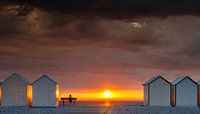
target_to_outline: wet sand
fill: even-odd
[[[19,113],[26,114],[106,114],[105,112],[109,109],[105,107],[101,107],[85,106],[81,106],[71,107],[67,106],[65,107],[52,108],[48,108],[42,107],[44,108],[39,107],[41,108],[31,107],[33,108],[25,107],[0,107],[0,114],[21,114]]]
[[[69,113],[65,113],[68,114],[107,114],[104,112],[67,112]]]
[[[77,107],[79,108],[74,108],[71,110],[67,110],[70,111],[65,114],[107,114],[105,113],[108,109],[108,106],[107,108],[105,107],[100,107],[102,108],[98,107]]]

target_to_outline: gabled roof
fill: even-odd
[[[3,80],[0,80],[0,86],[2,84]]]
[[[172,85],[176,85],[183,81],[183,80],[188,79],[192,81],[194,83],[198,85],[197,82],[196,82],[188,76],[186,75],[187,76],[183,76],[179,77],[172,82]]]
[[[200,86],[200,80],[196,82],[199,84]]]
[[[31,82],[21,75],[16,73],[12,73],[14,74],[11,74],[8,78],[1,82],[1,85],[3,83],[12,77],[15,76],[22,80],[27,84],[31,84]]]
[[[167,83],[171,84],[171,83],[161,76],[156,76],[152,78],[144,83],[143,86],[148,85],[160,78],[167,82]]]
[[[32,84],[36,83],[38,81],[43,78],[47,78],[48,79],[54,83],[57,84],[57,82],[52,79],[48,76],[46,75],[42,75],[42,76],[33,82]]]

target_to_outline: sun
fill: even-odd
[[[112,96],[112,94],[110,90],[105,90],[103,94],[104,94],[104,98],[111,98]]]

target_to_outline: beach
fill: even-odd
[[[106,107],[96,107],[88,106],[90,107],[86,106],[76,106],[74,107],[67,106],[63,107],[52,108],[38,107],[30,107],[32,108],[28,107],[0,107],[0,114],[105,114],[105,113],[108,108]]]
[[[173,107],[167,106],[169,107],[161,106],[152,106],[152,107],[135,105],[133,106],[129,105],[131,106],[118,106],[112,107],[105,113],[108,114],[200,114],[200,108],[196,106],[197,107],[191,107],[187,106],[181,107]]]
[[[141,104],[141,102],[129,101],[111,101],[109,102],[110,106],[105,106],[105,101],[80,101],[74,106],[69,104],[65,106],[53,107],[12,107],[0,106],[0,114],[106,114],[113,113],[110,111],[112,111],[111,109],[120,107],[121,106],[130,105],[132,104],[137,105]]]
[[[66,114],[105,114],[106,111],[109,110],[109,107],[97,106],[77,106],[75,107],[68,107],[67,106],[68,110],[67,109]],[[65,108],[64,111],[66,108],[67,107],[65,107],[64,107],[62,108],[60,108],[60,110],[64,110],[63,109],[64,108]]]
[[[121,106],[103,107],[84,106],[70,107],[69,106],[54,108],[38,108],[20,107],[0,107],[0,114],[200,114],[200,108],[198,107],[162,107],[160,106],[150,107],[138,105],[130,106],[132,105],[127,106],[129,105],[122,106],[121,104]]]
[[[0,107],[0,114],[200,114],[200,108],[198,107],[164,107],[158,106],[154,107],[140,106],[139,105],[129,106],[125,105],[127,106],[122,106],[104,107],[81,106],[75,107],[69,107],[69,106],[54,108],[37,108],[19,107]]]

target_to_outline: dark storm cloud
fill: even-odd
[[[200,4],[200,0],[83,0],[58,0],[60,1],[52,0],[47,1],[35,0],[6,0],[8,1],[3,1],[2,4],[7,4],[5,3],[12,4],[10,3],[15,4],[29,5],[47,10],[60,12],[78,14],[86,13],[93,14],[101,15],[110,17],[121,18],[129,16],[142,15],[161,15],[182,14],[199,14],[200,8],[199,9]],[[21,13],[24,14],[24,12]]]
[[[118,47],[138,51],[142,51],[144,48],[139,46],[149,47],[153,46],[153,47],[165,45],[167,42],[158,38],[158,39],[154,37],[160,37],[160,34],[155,34],[149,27],[141,29],[139,28],[144,25],[136,22],[131,23],[131,21],[125,21],[109,19],[105,19],[101,17],[95,17],[87,15],[83,16],[77,15],[72,15],[52,13],[34,8],[24,8],[30,6],[13,5],[9,5],[11,6],[6,6],[2,9],[1,14],[1,19],[0,30],[1,34],[0,35],[2,40],[1,44],[3,44],[5,39],[6,45],[10,43],[13,45],[17,45],[22,43],[23,45],[28,44],[34,42],[39,45],[45,43],[45,45],[49,45],[53,44],[71,46],[84,45],[88,43],[99,46],[108,47]],[[25,10],[27,9],[32,9],[27,11],[26,15],[20,15],[21,10]],[[146,33],[150,35],[146,38]],[[115,43],[113,43],[113,39],[115,39]],[[29,37],[35,37],[33,38],[27,38]],[[61,39],[64,42],[60,42]]]

